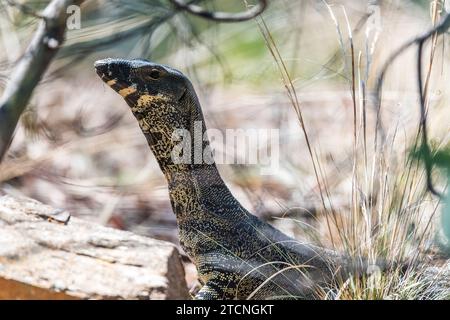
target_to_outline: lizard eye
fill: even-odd
[[[154,69],[150,71],[149,76],[151,79],[158,80],[160,78],[161,74],[160,70]]]

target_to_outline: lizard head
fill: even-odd
[[[167,66],[140,59],[129,60],[108,58],[108,59],[99,60],[95,62],[96,71],[103,81],[107,83],[110,87],[121,95],[132,107],[139,104],[139,97],[142,105],[144,101],[158,102],[158,100],[164,101],[179,102],[183,97],[190,84],[188,79],[180,72]]]
[[[131,60],[119,59],[105,59],[95,62],[95,68],[97,73],[104,82],[123,97],[129,106],[155,155],[160,163],[168,163],[173,149],[178,143],[172,139],[175,130],[186,130],[190,132],[195,121],[203,121],[198,100],[192,85],[186,76],[171,67],[140,59]]]

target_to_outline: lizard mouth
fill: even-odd
[[[123,60],[107,58],[109,59],[97,60],[94,65],[97,74],[103,81],[115,91],[117,92],[125,98],[129,94],[137,90],[131,87],[125,82],[120,80],[121,76],[120,71],[118,75],[116,68],[113,67]]]
[[[120,59],[116,59],[109,58],[105,59],[98,60],[94,63],[94,67],[97,73],[102,80],[106,82],[111,80],[118,79],[124,79],[128,78],[130,68],[129,64],[126,60]]]

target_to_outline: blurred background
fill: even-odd
[[[434,257],[448,254],[445,236],[438,236],[444,213],[440,201],[427,193],[423,166],[411,156],[418,137],[419,115],[416,59],[417,51],[413,46],[392,63],[384,80],[381,107],[378,111],[374,96],[377,77],[388,56],[402,44],[432,27],[449,6],[445,1],[411,0],[358,1],[282,0],[272,1],[262,17],[242,23],[220,24],[175,11],[167,0],[87,0],[81,8],[81,29],[68,31],[66,42],[35,92],[16,132],[11,148],[0,168],[0,179],[3,192],[31,197],[58,208],[66,209],[74,216],[178,244],[175,216],[171,210],[165,180],[134,118],[122,98],[105,85],[94,72],[93,62],[105,57],[144,58],[178,68],[191,79],[200,98],[208,127],[221,130],[243,128],[280,129],[280,171],[275,175],[261,175],[258,165],[220,165],[219,169],[233,193],[247,209],[298,239],[311,241],[325,246],[367,253],[375,250],[389,256],[421,254]],[[429,137],[434,150],[448,150],[450,135],[448,34],[443,34],[435,43],[427,45],[424,51],[423,73],[429,78],[427,91]],[[38,19],[8,5],[7,1],[0,0],[0,94],[12,69],[33,35]],[[226,1],[196,1],[209,10],[235,12],[246,10],[244,0]],[[436,169],[433,175],[437,188],[446,189],[446,170]],[[185,258],[189,284],[195,284],[195,270]],[[43,9],[48,1],[24,1],[35,10]]]

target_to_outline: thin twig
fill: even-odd
[[[405,50],[414,45],[418,45],[418,60],[417,64],[418,74],[418,79],[420,102],[420,111],[421,115],[420,124],[422,132],[422,150],[425,162],[425,166],[427,178],[427,189],[434,195],[441,197],[441,194],[434,188],[431,177],[432,166],[432,158],[431,149],[428,143],[427,130],[427,114],[425,105],[421,67],[423,44],[431,37],[435,37],[447,31],[450,27],[450,15],[448,12],[443,18],[440,23],[423,34],[409,41],[404,44],[390,55],[381,69],[377,79],[375,94],[375,105],[377,109],[377,128],[378,130],[381,106],[381,95],[384,78],[393,61],[397,59]]]
[[[199,6],[192,4],[185,3],[179,0],[169,0],[177,9],[182,10],[194,15],[210,20],[220,22],[240,22],[250,20],[258,16],[265,10],[268,5],[268,0],[259,0],[259,3],[247,11],[240,13],[234,13],[216,12],[208,11]]]
[[[432,154],[431,149],[428,143],[427,118],[427,114],[425,96],[423,87],[422,72],[421,68],[422,64],[422,60],[423,46],[425,40],[423,40],[418,43],[417,68],[418,88],[419,94],[420,104],[419,102],[420,110],[420,125],[422,133],[422,144],[420,152],[423,157],[425,167],[426,175],[426,181],[428,190],[434,195],[442,199],[442,196],[435,188],[432,181],[432,169],[433,165],[432,160]]]

